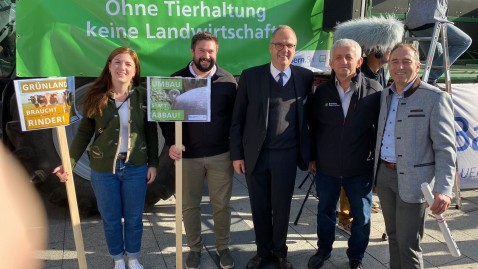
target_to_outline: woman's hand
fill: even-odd
[[[66,182],[68,179],[68,173],[64,170],[63,166],[59,166],[55,168],[52,173],[56,175],[59,178],[60,182]]]
[[[157,168],[155,167],[148,167],[147,176],[147,184],[151,184],[155,179],[157,174]]]

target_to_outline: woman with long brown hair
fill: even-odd
[[[146,100],[146,92],[144,88],[139,87],[140,77],[140,66],[137,54],[134,50],[126,47],[121,47],[112,51],[108,58],[101,74],[96,80],[86,95],[84,103],[84,116],[79,125],[77,133],[70,147],[71,161],[73,168],[90,143],[90,153],[91,181],[103,222],[104,230],[109,253],[115,261],[115,269],[125,269],[124,255],[126,255],[129,269],[143,269],[137,258],[139,258],[143,226],[142,219],[147,184],[153,182],[157,174],[158,154],[157,124],[147,121]],[[61,166],[53,171],[64,183],[67,179],[67,174]],[[124,218],[124,226],[121,219]]]

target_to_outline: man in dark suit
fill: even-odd
[[[256,237],[257,253],[248,263],[247,269],[259,268],[272,257],[281,268],[293,268],[292,264],[286,259],[287,253],[286,241],[290,211],[291,200],[293,192],[297,166],[306,170],[310,152],[310,145],[304,104],[312,88],[313,72],[304,68],[290,65],[293,59],[297,43],[296,34],[290,26],[279,26],[273,33],[269,48],[272,59],[270,63],[244,70],[240,78],[232,119],[230,136],[231,142],[231,156],[236,173],[246,176],[251,204],[254,227]]]

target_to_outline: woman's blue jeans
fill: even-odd
[[[116,173],[108,172],[100,172],[91,170],[91,182],[97,201],[98,208],[102,218],[106,241],[110,255],[115,259],[121,259],[125,253],[128,257],[135,258],[139,256],[143,229],[142,215],[145,201],[147,182],[146,184],[147,169],[147,165],[137,166],[124,162],[124,160],[118,160],[116,164]],[[124,227],[121,219],[124,218]]]
[[[344,178],[339,178],[325,175],[317,171],[316,178],[316,189],[319,199],[317,221],[318,249],[325,255],[332,251],[332,246],[335,240],[336,214],[337,203],[339,199],[341,186],[345,191],[350,204],[350,214],[353,219],[351,229],[351,235],[348,241],[347,257],[351,260],[362,260],[369,242],[370,230],[370,223],[372,196],[372,178],[373,176],[371,172],[364,175]]]

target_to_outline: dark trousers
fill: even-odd
[[[369,242],[371,209],[372,197],[372,172],[362,175],[344,178],[339,178],[330,176],[317,172],[316,177],[316,190],[319,197],[317,223],[318,246],[320,251],[325,254],[331,253],[335,239],[336,211],[336,207],[340,194],[341,186],[343,188],[350,204],[350,215],[353,219],[351,229],[351,235],[348,241],[347,257],[351,260],[362,260]]]
[[[286,243],[291,203],[292,196],[295,184],[295,180],[297,167],[297,148],[283,150],[263,150],[260,154],[254,170],[251,175],[246,175],[251,205],[257,249],[257,254],[262,257],[268,257],[272,254],[278,257],[286,258],[287,254],[287,247]]]

